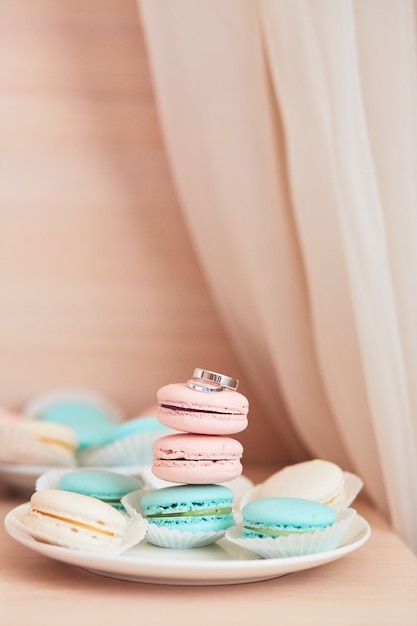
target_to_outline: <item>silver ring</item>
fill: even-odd
[[[193,378],[188,380],[187,385],[192,389],[203,392],[216,392],[223,391],[224,387],[218,383],[213,381],[214,382],[207,381],[201,378]]]
[[[240,380],[218,373],[200,368],[196,368],[193,374],[193,378],[200,378],[208,381],[215,382],[219,384],[223,387],[231,390],[236,391]]]

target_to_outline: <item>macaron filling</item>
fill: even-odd
[[[271,537],[273,538],[283,536],[287,536],[296,533],[302,533],[311,532],[316,530],[319,528],[304,528],[293,526],[287,526],[272,528],[259,525],[260,526],[252,526],[245,523],[243,537]],[[325,528],[326,526],[321,527]]]
[[[210,508],[203,508],[198,510],[188,511],[173,512],[172,507],[168,513],[158,513],[148,514],[148,519],[149,517],[156,518],[164,518],[171,517],[169,518],[186,517],[199,517],[216,516],[229,515],[232,511],[232,506],[226,506],[222,507],[218,506]],[[172,506],[175,508],[175,505]]]
[[[111,537],[115,537],[115,533],[104,528],[100,526],[93,526],[93,525],[59,515],[33,508],[32,513],[46,518],[60,521],[78,527],[88,530],[92,532]],[[97,521],[97,524],[104,524],[104,522]]]
[[[195,461],[202,462],[218,463],[227,462],[233,460],[240,460],[243,450],[242,444],[236,440],[227,437],[208,435],[203,435],[177,434],[158,439],[153,445],[153,449],[154,461],[158,460],[176,462]]]
[[[54,445],[62,447],[71,452],[74,451],[75,447],[72,443],[54,438],[45,436],[39,436],[39,441],[40,441],[47,444]]]
[[[227,415],[242,415],[242,413],[238,411],[234,410],[230,410],[224,409],[220,410],[215,410],[211,408],[198,408],[161,403],[159,403],[158,407],[165,409],[174,411],[179,412],[183,411],[189,413],[202,413],[206,414]]]

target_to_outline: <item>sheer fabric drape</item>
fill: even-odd
[[[250,377],[264,398],[267,417],[276,424],[283,441],[297,453],[301,441],[312,455],[326,458],[360,474],[373,501],[391,520],[398,533],[417,551],[417,280],[417,115],[416,24],[412,0],[333,0],[175,0],[140,0],[140,12],[145,32],[159,110],[172,171],[189,229],[219,310]],[[288,417],[275,410],[284,399]]]

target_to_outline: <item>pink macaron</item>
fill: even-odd
[[[247,398],[241,393],[227,389],[217,392],[202,392],[191,388],[185,383],[173,383],[162,387],[157,391],[158,409],[157,417],[162,424],[179,431],[197,434],[212,435],[228,435],[242,431],[247,427],[249,404]]]
[[[180,433],[159,438],[152,446],[154,458],[152,468],[154,475],[163,480],[176,483],[201,484],[206,484],[226,482],[239,477],[242,472],[241,458],[243,453],[243,448],[240,442],[230,437],[205,435],[185,434]]]

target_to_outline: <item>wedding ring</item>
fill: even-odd
[[[231,390],[236,391],[240,380],[218,373],[200,368],[196,368],[193,374],[193,378],[197,378],[202,379],[206,381],[214,382],[220,384],[222,388],[226,388]]]
[[[212,382],[201,378],[196,377],[191,379],[187,381],[187,385],[192,389],[203,392],[216,392],[223,391],[223,386],[215,381]]]

